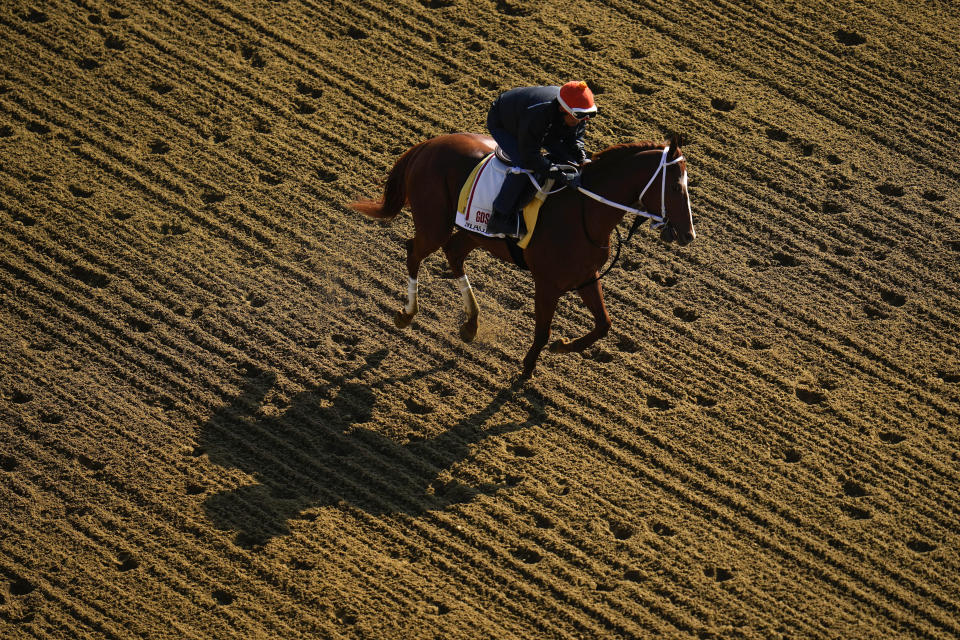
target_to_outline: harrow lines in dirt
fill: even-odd
[[[910,448],[899,450],[905,461],[885,456],[879,461],[867,451],[857,455],[850,452],[863,443],[854,438],[844,438],[844,431],[831,428],[830,420],[781,406],[778,410],[760,409],[753,411],[751,417],[763,424],[766,432],[775,431],[786,434],[793,433],[795,424],[805,424],[804,440],[840,464],[841,468],[857,470],[852,475],[865,480],[880,490],[880,495],[871,498],[871,506],[879,505],[886,514],[900,514],[903,505],[910,505],[912,511],[926,519],[925,527],[945,531],[956,531],[955,518],[960,514],[955,507],[956,493],[945,488],[935,495],[925,493],[919,495],[912,488],[922,475],[917,473],[917,468],[926,468],[927,472],[940,477],[945,487],[956,486],[957,478],[952,476],[947,468],[931,459],[928,453]],[[747,438],[754,445],[745,447],[744,436],[729,437],[722,432],[711,437],[704,433],[699,436],[707,442],[697,442],[695,449],[722,450],[735,446],[748,452],[757,461],[768,457],[764,450],[765,437]],[[804,476],[790,483],[785,489],[794,489],[797,495],[826,495],[838,489],[845,473],[832,485],[825,483],[822,477]],[[748,389],[728,372],[717,371],[721,380],[729,376],[727,391],[761,397],[770,395],[768,390]],[[833,409],[843,424],[859,428],[860,433],[867,430],[856,415]],[[648,376],[638,363],[631,361],[622,365],[629,371],[639,371],[642,380]],[[798,510],[807,511],[818,506],[814,499],[795,505]],[[675,450],[683,451],[693,449],[678,438]],[[928,574],[922,579],[936,583],[940,577]],[[734,356],[731,362],[741,367],[741,358]],[[647,434],[644,438],[660,443],[660,439]],[[762,481],[762,474],[758,474],[757,482]]]
[[[737,294],[735,290],[725,289],[725,293],[745,308],[749,308],[760,317],[774,318],[774,325],[794,332],[797,338],[868,375],[882,381],[890,387],[905,393],[919,401],[923,405],[932,407],[944,417],[958,414],[955,403],[941,397],[920,375],[893,361],[862,340],[814,317],[806,307],[791,308],[792,319],[781,317],[771,313],[783,307],[781,301],[773,296],[757,289],[747,289],[751,296]],[[716,282],[743,289],[738,278],[709,264],[699,263],[702,272],[710,273]],[[928,390],[924,391],[909,383],[912,378],[915,385],[928,386]]]
[[[26,579],[20,575],[24,567],[31,565],[33,558],[24,554],[31,551],[8,548],[4,548],[4,565],[8,562],[17,568],[8,571],[13,575],[25,580],[32,587],[30,595],[43,600],[52,611],[57,623],[64,623],[78,633],[77,638],[92,633],[97,633],[106,638],[121,640],[126,636],[121,629],[106,616],[101,616],[98,604],[79,601],[71,596],[73,585],[55,577],[39,580],[29,572]],[[43,550],[46,557],[63,560],[61,567],[70,567],[69,558],[63,556],[60,548],[54,546]],[[13,534],[17,534],[19,528],[11,524]],[[32,610],[30,622],[36,618],[37,613]],[[39,634],[34,637],[46,637]],[[33,532],[26,529],[27,534]]]
[[[337,86],[353,103],[368,106],[372,113],[381,113],[395,109],[393,117],[395,122],[404,124],[421,135],[425,135],[424,122],[435,128],[442,127],[442,123],[434,119],[430,113],[418,108],[412,103],[402,101],[375,88],[369,79],[357,75],[331,57],[310,49],[274,32],[254,17],[240,13],[221,3],[221,9],[235,20],[248,24],[250,28],[282,45],[284,49],[275,48],[272,52],[311,77]],[[166,46],[151,35],[141,32],[141,37],[169,58],[186,62],[203,71],[219,84],[224,84],[237,93],[257,102],[273,111],[275,115],[284,115],[284,110],[275,100],[290,97],[289,89],[281,89],[270,81],[269,75],[258,81],[268,87],[272,85],[276,92],[275,97],[269,98],[253,94],[239,82],[198,59]],[[210,24],[224,30],[228,35],[247,37],[237,26],[225,23],[219,16],[196,4],[187,6]],[[352,156],[363,156],[365,150],[348,143],[343,146]],[[311,126],[311,132],[322,137],[331,136],[331,130]],[[336,71],[333,75],[315,63],[309,62],[319,58]],[[185,33],[177,32],[177,40],[184,38]],[[358,110],[358,115],[369,117],[363,110]],[[157,10],[162,13],[166,10],[161,6]],[[344,84],[344,80],[350,82],[353,86]],[[411,113],[417,113],[417,118],[411,117]],[[370,117],[371,124],[378,122]]]
[[[115,614],[116,608],[129,606],[129,585],[117,584],[99,572],[86,578],[84,584],[68,583],[57,577],[57,571],[42,571],[35,568],[29,575],[30,583],[41,591],[46,603],[43,614],[47,616],[62,608],[71,614],[72,622],[81,624],[88,628],[84,631],[75,630],[75,637],[82,637],[91,632],[98,632],[107,637],[122,638],[129,637],[130,630],[121,631]],[[105,571],[120,563],[108,553],[104,553],[101,532],[91,537],[78,517],[70,525],[60,522],[52,522],[42,536],[32,536],[36,548],[44,552],[45,562],[52,566],[70,567],[79,557],[101,563]],[[143,599],[137,601],[137,606],[147,613],[152,623],[177,632],[180,637],[204,637],[193,633],[181,624],[182,616],[173,614],[162,604]],[[206,610],[192,605],[189,596],[197,584],[181,580],[175,590],[185,597],[166,606],[175,606],[189,615],[202,616]],[[32,531],[12,525],[10,534],[30,539]],[[97,597],[89,602],[76,596],[82,589],[95,590]],[[173,574],[150,568],[151,577],[172,580]]]
[[[804,91],[793,86],[788,86],[783,82],[784,74],[773,72],[779,55],[756,59],[752,65],[732,60],[725,62],[728,66],[757,83],[775,90],[787,101],[803,106],[809,113],[815,113],[827,118],[843,129],[862,132],[865,127],[862,117],[865,113],[872,113],[875,126],[868,132],[871,138],[891,152],[900,155],[904,161],[912,161],[928,168],[942,172],[955,179],[960,178],[960,173],[953,171],[947,166],[934,160],[946,152],[946,148],[928,148],[929,140],[904,131],[898,133],[911,143],[911,149],[929,149],[930,153],[906,155],[901,144],[879,127],[885,127],[885,112],[878,108],[872,108],[869,101],[858,101],[856,112],[845,102],[837,104],[833,99],[843,91],[820,92],[809,97],[804,97]],[[619,11],[679,43],[684,47],[701,55],[706,59],[725,59],[723,52],[687,35],[672,22],[663,17],[661,12],[656,12],[651,16],[640,15],[633,7],[618,6]],[[815,73],[817,66],[810,62],[804,69],[809,73]],[[724,25],[718,25],[714,28],[722,30]],[[848,80],[853,76],[845,75]],[[757,37],[754,32],[751,37]]]
[[[155,538],[159,540],[180,539],[177,549],[184,550],[184,544],[190,545],[189,553],[184,557],[176,553],[165,553],[162,547],[153,550],[152,558],[160,557],[174,573],[167,572],[164,577],[179,594],[188,595],[190,590],[178,576],[193,576],[192,582],[205,582],[203,575],[196,566],[196,561],[201,560],[204,567],[217,567],[226,554],[228,559],[241,566],[247,565],[249,570],[259,576],[262,590],[260,596],[270,600],[269,594],[275,592],[280,585],[276,584],[273,573],[263,563],[254,561],[245,554],[238,553],[223,545],[223,541],[210,535],[190,521],[175,517],[176,507],[159,502],[132,485],[129,480],[113,472],[115,465],[109,464],[96,471],[97,485],[131,497],[123,502],[132,506],[137,518],[147,520]],[[129,522],[97,507],[87,508],[99,518],[103,524],[102,530],[92,536],[89,531],[85,534],[94,542],[102,542],[100,538],[125,529]],[[32,431],[33,439],[48,450],[58,451],[68,459],[76,456],[72,452],[64,450],[60,443],[47,437],[42,431],[34,430],[22,425],[25,434]],[[58,484],[53,484],[44,488],[59,496],[63,504],[83,504],[83,501]],[[295,594],[299,600],[305,599],[309,594],[298,590]],[[91,416],[101,420],[105,417],[94,412]],[[175,530],[165,523],[179,523]],[[169,471],[161,466],[164,461],[160,460],[161,464],[156,471]],[[282,587],[288,595],[292,594],[289,587]],[[241,577],[245,583],[251,579],[248,575]],[[189,543],[193,539],[202,546]]]
[[[862,564],[870,559],[849,545],[838,550],[823,542],[833,538],[816,525],[771,504],[761,513],[754,505],[758,497],[755,492],[701,461],[690,459],[667,462],[661,457],[648,455],[644,446],[623,433],[599,428],[597,437],[591,445],[617,466],[630,469],[636,476],[647,479],[687,505],[701,511],[705,519],[723,523],[741,535],[746,535],[757,545],[802,567],[813,575],[819,575],[837,591],[854,597],[892,621],[903,621],[904,613],[922,616],[932,625],[947,631],[957,632],[951,617],[924,608],[913,594],[927,592],[907,576],[879,563],[871,562],[871,568]],[[597,408],[599,415],[584,415],[587,421],[596,426],[610,424],[605,418],[610,407]],[[587,398],[570,394],[570,400],[557,401],[562,405],[568,402],[586,412],[590,404]],[[910,591],[883,582],[884,575],[908,582]],[[948,611],[954,607],[940,600],[938,608]],[[828,564],[836,573],[827,571],[818,561]],[[580,433],[579,438],[589,438],[587,434]],[[860,586],[848,585],[848,579]],[[722,487],[715,485],[720,479]]]
[[[482,570],[481,574],[471,574],[459,569],[455,570],[464,586],[470,586],[477,594],[498,592],[504,594],[499,598],[501,605],[518,615],[522,612],[511,605],[517,597],[533,602],[559,616],[570,624],[588,630],[598,631],[591,622],[548,601],[533,587],[510,578],[518,573],[524,575],[521,563],[482,540],[466,540],[455,524],[441,514],[437,514],[427,519],[405,519],[398,542],[410,542],[409,538],[430,542],[434,552],[433,561],[449,563],[448,572],[463,562]],[[402,495],[396,496],[391,486],[360,459],[342,459],[340,465],[344,473],[340,481],[349,486],[354,494],[388,512],[398,506],[394,501],[399,499],[401,506],[405,500]],[[299,481],[302,488],[311,490],[315,495],[335,497],[326,486],[317,484],[313,478],[289,465],[290,477]],[[272,444],[286,450],[284,454],[287,461],[298,461],[305,470],[317,464],[303,458],[303,454],[283,441],[276,441]],[[262,435],[266,439],[274,439],[273,434],[266,430]],[[370,450],[359,444],[363,453],[370,457]],[[554,624],[549,624],[556,634],[561,632]],[[417,502],[411,502],[406,505],[416,510]],[[404,473],[403,469],[394,467],[393,472]],[[221,435],[229,439],[230,433],[226,432]],[[357,484],[353,478],[360,480],[363,484]],[[372,459],[383,459],[375,454]]]
[[[225,193],[222,185],[212,188],[205,178],[186,168],[176,166],[166,160],[162,160],[163,166],[168,170],[180,175],[196,186],[194,193],[214,192]],[[234,170],[237,175],[249,175],[249,167],[237,162],[233,155],[208,147],[208,151],[212,154],[211,161],[217,160]],[[180,125],[187,127],[187,131],[198,131],[197,125],[176,112],[171,113],[162,110],[157,114],[166,119],[171,118]],[[253,216],[270,229],[272,233],[283,233],[284,227],[266,217],[258,216],[255,209],[245,209],[244,214]],[[122,132],[117,131],[110,122],[99,121],[98,126],[109,133],[109,138],[135,145],[134,139],[126,140]],[[275,153],[279,154],[282,149],[273,143],[270,136],[265,136],[260,142],[263,154],[268,157]],[[318,157],[323,154],[323,149],[316,146],[316,138],[304,138],[296,141],[301,148],[313,149]],[[102,116],[72,108],[74,115],[81,122],[97,122]],[[186,195],[191,190],[182,186],[182,182],[171,184],[168,177],[161,177],[161,183],[180,195]],[[125,92],[131,92],[138,98],[145,97],[136,93],[136,89],[114,80],[113,85]],[[142,174],[144,169],[150,172],[149,165],[126,163],[130,168],[137,168]],[[103,148],[119,160],[124,151],[114,151],[105,146]],[[258,237],[263,241],[269,242],[269,236],[258,233]],[[253,157],[248,158],[255,166],[262,164]],[[156,111],[159,107],[155,102],[150,102]],[[342,140],[334,139],[330,141],[340,144]],[[43,90],[36,86],[36,91],[42,94]],[[77,128],[77,134],[83,136],[82,131]],[[235,224],[241,221],[234,219]],[[213,90],[212,86],[206,88]]]
[[[247,614],[221,609],[211,612],[210,608],[194,602],[197,588],[201,586],[208,596],[216,592],[222,578],[211,576],[203,567],[216,567],[223,553],[215,549],[203,550],[196,546],[184,547],[183,531],[166,528],[159,524],[169,519],[143,512],[141,504],[137,518],[157,535],[163,535],[165,539],[177,539],[178,543],[174,549],[141,540],[136,552],[149,555],[152,564],[144,569],[154,586],[163,588],[163,598],[174,600],[158,603],[148,599],[138,599],[135,606],[151,613],[150,619],[161,620],[167,628],[179,628],[181,622],[189,619],[189,612],[209,623],[211,614],[220,620],[224,628],[248,627],[248,633],[261,626],[262,622]],[[125,549],[130,547],[129,539],[122,536],[127,532],[127,523],[98,507],[90,507],[84,516],[58,522],[42,538],[47,541],[46,557],[60,559],[60,566],[69,566],[79,557],[95,560],[100,570],[85,578],[86,588],[95,588],[98,597],[93,601],[103,605],[92,605],[99,615],[97,620],[90,616],[90,623],[95,626],[112,626],[116,617],[116,607],[130,607],[128,586],[111,579],[105,573],[120,563],[108,548]],[[76,587],[68,589],[53,577],[57,572],[47,572],[42,576],[45,582],[65,591],[64,604],[77,607]],[[49,487],[48,492],[67,503],[85,502],[86,496],[62,491],[60,487]],[[268,621],[276,633],[287,635],[294,631],[280,620]],[[98,471],[98,484],[116,487],[124,483]],[[268,599],[276,585],[264,581],[265,591],[248,595]],[[181,613],[172,618],[168,617],[172,607]],[[245,586],[254,586],[247,576],[242,576]],[[61,555],[62,549],[71,549],[72,555]],[[125,491],[117,495],[105,497],[125,497]],[[116,637],[128,637],[121,633]]]
[[[878,589],[879,581],[875,578],[876,574],[872,577],[860,576],[857,570],[847,566],[842,561],[837,561],[837,569],[848,576],[858,580],[864,584],[866,588],[879,591],[879,595],[886,595],[882,587]],[[573,398],[579,403],[573,406],[591,406],[591,400],[584,396],[579,396],[573,389],[563,388],[563,395]],[[710,469],[695,485],[704,487],[709,486],[707,479],[717,478],[718,470]],[[671,477],[682,477],[682,465],[675,468],[670,468],[665,472]],[[808,528],[812,525],[803,522],[794,517],[786,527],[797,526],[801,528]],[[729,503],[730,498],[723,498],[708,494],[719,504]],[[813,531],[817,534],[819,539],[824,540],[829,537],[813,526]],[[629,421],[629,417],[616,414],[612,416],[619,422]],[[734,490],[742,493],[747,489],[735,483],[730,483]],[[686,459],[678,461],[678,465],[694,464],[695,460]],[[765,520],[759,516],[753,515],[752,520],[761,524],[765,524]],[[589,421],[604,425],[607,421],[601,418],[594,418]],[[882,610],[883,605],[874,599],[868,599],[867,602],[872,602]],[[941,625],[946,624],[934,615],[931,619],[937,624]],[[905,604],[908,611],[916,609],[916,603]],[[629,464],[624,460],[620,459],[621,456],[616,456],[618,464]],[[585,436],[581,433],[569,434],[573,438]],[[615,434],[607,434],[610,440],[615,441]],[[890,570],[882,566],[878,569],[882,572]],[[909,602],[902,593],[899,597],[904,598],[904,602]],[[602,451],[605,447],[598,443],[597,445]],[[835,583],[839,584],[843,582],[838,578]],[[641,469],[636,469],[637,473],[642,473]],[[745,506],[741,503],[741,509]],[[799,540],[791,540],[792,543]],[[857,559],[862,561],[863,557]],[[662,478],[657,480],[666,480]]]
[[[922,28],[930,26],[920,21],[908,26],[903,20],[903,12],[898,12],[897,19],[891,20],[874,10],[885,8],[880,5],[864,8],[872,14],[858,16],[849,25],[847,13],[835,5],[824,3],[821,10],[835,13],[824,20],[824,26],[830,21],[842,28],[832,33],[823,33],[823,38],[818,42],[782,28],[788,21],[787,16],[777,7],[762,7],[757,2],[737,3],[717,0],[719,15],[732,18],[736,13],[747,17],[741,24],[751,24],[757,28],[752,30],[770,39],[769,48],[788,54],[782,57],[786,62],[791,55],[799,54],[794,64],[807,64],[802,54],[815,54],[820,61],[837,65],[846,73],[830,75],[827,79],[836,82],[839,75],[844,78],[843,87],[854,87],[872,102],[885,105],[891,94],[896,95],[903,103],[918,102],[915,106],[926,112],[940,110],[938,114],[943,122],[956,125],[956,94],[933,83],[927,83],[921,88],[916,85],[916,79],[909,77],[911,69],[905,74],[899,69],[890,65],[888,60],[875,60],[870,57],[871,50],[850,58],[834,52],[820,43],[824,40],[839,47],[840,52],[846,44],[842,42],[845,33],[856,36],[845,31],[844,27],[865,25],[872,37],[877,31],[896,42],[901,54],[914,59],[915,55],[925,53],[929,55],[928,63],[947,58],[952,51],[942,38],[943,24],[935,31]],[[863,68],[851,62],[851,58],[859,63],[868,65],[873,73],[864,73]],[[877,44],[875,38],[871,37],[871,45]],[[944,72],[951,66],[944,64]]]

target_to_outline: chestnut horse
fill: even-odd
[[[540,352],[549,340],[551,322],[561,295],[576,288],[595,321],[594,329],[572,342],[556,340],[549,349],[554,352],[580,352],[607,334],[612,324],[604,303],[598,271],[608,260],[611,233],[634,203],[650,212],[658,212],[663,221],[661,240],[686,245],[696,237],[688,198],[686,164],[680,150],[679,136],[674,135],[668,144],[637,143],[613,146],[595,155],[582,169],[582,189],[602,198],[598,200],[568,187],[549,197],[542,206],[532,240],[522,254],[535,282],[535,338],[523,361],[523,378],[531,376]],[[407,243],[408,301],[395,317],[398,328],[409,325],[417,311],[417,275],[422,259],[442,247],[453,275],[458,278],[467,319],[460,329],[461,338],[468,343],[476,336],[479,308],[464,270],[464,260],[473,249],[481,247],[504,261],[514,263],[505,241],[455,228],[456,208],[461,187],[476,164],[496,147],[492,138],[471,134],[453,134],[436,137],[412,147],[398,159],[388,176],[381,201],[360,200],[350,206],[372,218],[391,221],[407,204],[412,212],[415,234]]]

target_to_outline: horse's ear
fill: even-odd
[[[676,157],[680,155],[680,149],[682,142],[682,137],[680,133],[676,132],[672,132],[671,134],[669,146],[670,146],[670,150],[669,157]]]

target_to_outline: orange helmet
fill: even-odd
[[[597,108],[594,102],[594,97],[592,92],[585,81],[571,81],[563,85],[560,89],[558,100],[562,108],[578,120],[582,120],[588,118],[597,113]]]

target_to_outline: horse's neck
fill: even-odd
[[[658,169],[663,151],[662,147],[639,151],[622,162],[614,162],[592,165],[585,188],[613,202],[633,207],[637,206],[640,192]],[[618,225],[625,215],[623,210],[600,203],[593,203],[596,205],[590,216],[598,233],[608,234]]]

